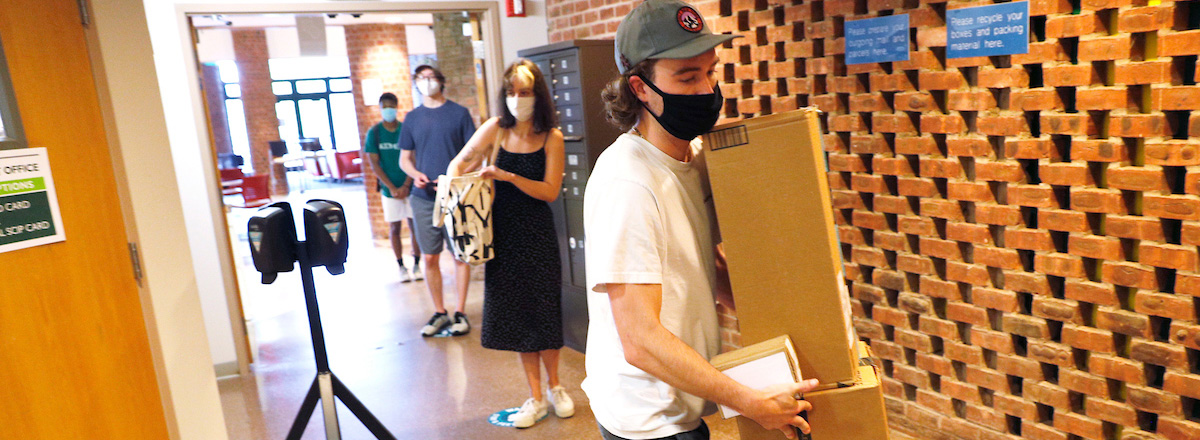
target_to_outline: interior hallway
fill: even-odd
[[[433,310],[424,282],[400,283],[390,248],[377,246],[370,236],[362,185],[353,184],[293,193],[289,200],[294,206],[312,198],[328,198],[344,204],[351,244],[345,275],[331,276],[323,267],[313,270],[332,370],[398,439],[600,439],[588,402],[579,385],[584,376],[584,355],[564,347],[559,376],[576,403],[576,416],[560,420],[552,414],[533,427],[521,430],[490,425],[486,418],[500,409],[519,406],[529,395],[517,354],[483,349],[479,340],[483,282],[471,282],[467,312],[473,326],[470,335],[457,338],[422,338],[417,333]],[[235,210],[229,214],[235,255],[256,361],[249,376],[224,378],[218,382],[230,439],[283,439],[316,372],[298,271],[281,273],[273,285],[261,285],[258,272],[254,271],[244,236],[246,220],[253,210]],[[374,439],[345,407],[338,405],[343,439]],[[719,415],[706,418],[716,440],[736,440],[736,422],[720,420]],[[319,406],[305,432],[304,439],[324,439]],[[452,279],[452,266],[448,253],[443,253],[443,278]],[[448,292],[447,304],[452,306],[454,295]]]

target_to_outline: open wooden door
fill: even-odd
[[[77,0],[4,0],[0,10],[0,37],[27,146],[47,148],[67,241],[0,254],[0,348],[0,438],[43,439],[164,439],[169,437],[123,222],[113,170]]]

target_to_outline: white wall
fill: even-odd
[[[89,45],[109,142],[112,150],[130,240],[137,243],[142,253],[144,277],[141,293],[148,334],[170,439],[220,440],[228,438],[201,312],[199,279],[212,277],[196,271],[188,245],[178,241],[188,231],[177,182],[179,176],[171,166],[173,153],[169,148],[163,98],[158,89],[146,86],[157,81],[152,50],[142,0],[110,0],[91,4],[93,23],[89,32]]]
[[[423,25],[410,25],[405,27],[406,35],[406,42],[409,55],[424,55],[436,53],[436,45],[435,36],[431,26]]]
[[[279,11],[311,10],[325,7],[344,12],[360,9],[379,9],[382,2],[315,0],[262,0],[254,4],[241,0],[218,0],[200,3],[196,0],[143,0],[166,120],[179,196],[185,208],[184,217],[195,277],[204,307],[205,321],[210,333],[216,335],[211,346],[214,364],[229,363],[228,353],[233,352],[232,327],[228,312],[227,291],[234,288],[236,281],[228,256],[228,244],[224,237],[223,208],[218,197],[213,194],[216,183],[211,150],[207,146],[205,122],[201,103],[192,99],[198,73],[189,69],[187,60],[193,55],[193,49],[184,45],[190,38],[186,22],[180,15],[177,6],[186,4],[187,10],[238,12],[264,5],[280,4]],[[505,64],[516,58],[516,52],[521,49],[546,44],[548,39],[544,2],[530,2],[526,5],[529,18],[501,18],[500,28],[502,52]],[[451,0],[437,0],[432,2],[403,4],[410,7],[435,6]],[[503,2],[498,2],[501,16],[504,9]]]
[[[502,33],[501,43],[503,48],[505,66],[515,60],[519,50],[540,46],[548,43],[548,24],[545,12],[545,0],[541,1],[525,1],[527,17],[502,17],[501,21]],[[504,15],[505,7],[505,1],[499,1],[501,14]]]
[[[266,28],[266,34],[269,58],[295,58],[301,56],[299,39],[297,29],[292,27],[284,28]],[[326,56],[347,56],[344,26],[326,26]]]

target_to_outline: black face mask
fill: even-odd
[[[714,93],[699,95],[680,95],[665,93],[643,76],[638,75],[650,88],[663,98],[663,111],[661,116],[648,111],[668,133],[677,138],[690,141],[711,130],[720,116],[720,110],[723,104],[723,98],[719,87],[714,87]]]

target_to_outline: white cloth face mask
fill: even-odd
[[[423,96],[430,96],[431,94],[435,94],[440,91],[441,87],[440,83],[433,79],[421,79],[416,82],[416,86],[419,93]]]
[[[533,115],[535,102],[536,98],[531,96],[521,97],[508,96],[506,99],[506,104],[509,111],[517,120],[523,122],[529,120]]]

